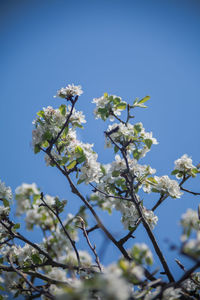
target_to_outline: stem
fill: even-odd
[[[79,254],[77,249],[75,245],[75,243],[71,238],[65,227],[62,222],[60,218],[58,213],[57,213],[48,205],[44,199],[43,193],[41,193],[41,200],[48,209],[55,215],[59,222],[62,228],[68,239],[69,239],[72,246],[74,250],[77,257],[78,263],[80,267],[81,264]]]

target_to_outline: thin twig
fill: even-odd
[[[195,195],[200,195],[200,193],[191,191],[182,187],[180,187],[180,189],[188,193]]]
[[[43,193],[41,193],[41,200],[44,204],[55,216],[58,220],[63,230],[70,242],[75,252],[79,266],[81,266],[81,264],[79,254],[77,249],[75,245],[75,242],[71,239],[70,235],[67,231],[60,218],[58,213],[53,210],[46,202],[44,199]]]
[[[80,216],[79,219],[81,223],[81,227],[80,227],[82,230],[85,237],[90,248],[94,254],[96,263],[97,263],[98,267],[100,271],[101,273],[102,271],[102,267],[101,269],[100,261],[98,255],[96,251],[96,246],[94,245],[93,247],[90,241],[85,227],[85,223],[83,219]]]

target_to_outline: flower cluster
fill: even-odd
[[[9,256],[11,256],[14,263],[18,264],[22,267],[23,266],[27,266],[32,264],[34,255],[39,255],[37,251],[34,248],[27,244],[26,243],[23,247],[16,245],[10,246],[12,247],[6,246],[2,247],[0,251],[0,255],[2,255],[3,259],[7,262],[9,262]]]
[[[200,283],[200,272],[196,272],[191,275],[191,278],[185,280],[182,285],[184,289],[188,292],[198,292],[199,287]]]
[[[133,248],[129,251],[130,255],[138,264],[143,265],[145,262],[148,265],[152,265],[153,263],[153,256],[151,251],[148,246],[144,243],[137,243],[135,244],[134,244]]]
[[[153,143],[154,144],[158,144],[157,139],[152,136],[152,132],[146,132],[144,128],[142,123],[141,122],[133,125],[129,123],[128,124],[120,123],[115,123],[111,125],[109,125],[107,130],[106,147],[111,147],[113,142],[122,146],[125,147],[129,154],[132,153],[134,158],[138,160],[140,158],[144,157],[146,154],[150,149]],[[116,150],[117,152],[117,148],[115,148]],[[112,137],[112,141],[111,140]]]
[[[122,218],[121,220],[123,224],[125,229],[134,228],[139,218],[138,212],[134,204],[131,200],[132,199],[124,200],[120,191],[127,191],[126,182],[124,175],[127,170],[127,166],[125,161],[118,155],[115,156],[115,161],[110,164],[102,166],[103,175],[100,179],[97,185],[96,192],[91,195],[91,200],[96,201],[100,207],[109,211],[110,212],[114,208],[122,213]],[[155,170],[145,165],[139,165],[135,159],[131,159],[128,155],[127,160],[129,164],[129,171],[135,178],[140,185],[141,186],[144,179],[149,175],[154,174]],[[156,224],[158,219],[153,212],[143,208],[143,214],[152,229]]]
[[[97,119],[100,118],[105,121],[108,117],[111,121],[114,121],[115,117],[116,116],[120,116],[122,111],[126,109],[127,103],[123,101],[122,101],[121,97],[120,97],[113,95],[108,95],[107,93],[103,93],[105,94],[101,97],[99,98],[94,98],[92,102],[96,104],[96,110],[95,108],[94,113]]]
[[[181,253],[190,258],[194,261],[194,265],[184,273],[181,278],[175,280],[171,269],[164,258],[158,242],[152,232],[159,219],[153,211],[169,196],[173,198],[181,198],[181,189],[193,194],[197,194],[182,187],[186,180],[196,176],[199,171],[192,163],[192,159],[185,154],[180,158],[176,160],[173,173],[178,179],[183,178],[180,184],[175,180],[171,180],[167,175],[159,177],[154,175],[156,171],[148,165],[140,164],[139,160],[150,150],[152,145],[158,143],[151,132],[146,132],[142,123],[131,124],[132,110],[137,107],[147,107],[143,104],[151,98],[147,96],[140,100],[137,97],[131,106],[117,96],[105,93],[102,97],[92,100],[96,104],[95,115],[97,119],[116,121],[105,130],[106,142],[106,147],[114,147],[115,157],[114,161],[105,165],[98,162],[98,155],[93,149],[94,144],[84,143],[77,138],[76,130],[86,122],[83,113],[75,110],[75,105],[79,97],[83,92],[81,86],[76,86],[72,84],[58,90],[56,96],[65,99],[66,104],[61,104],[59,108],[49,106],[38,112],[34,125],[32,141],[35,153],[44,152],[47,166],[57,167],[68,181],[71,190],[83,203],[73,215],[69,211],[69,206],[65,209],[67,201],[42,193],[35,183],[30,184],[24,183],[15,189],[16,209],[16,216],[24,216],[27,230],[32,230],[36,225],[43,235],[41,243],[35,243],[20,232],[20,224],[12,222],[10,218],[10,201],[12,197],[11,189],[0,181],[0,199],[2,203],[0,207],[0,280],[0,290],[13,293],[13,298],[17,298],[22,295],[26,298],[34,298],[64,300],[110,299],[123,300],[135,299],[146,300],[159,299],[163,300],[192,299],[199,299],[200,281],[200,272],[193,273],[199,267],[200,247],[200,230],[199,212],[189,209],[182,215],[180,223],[183,229]],[[103,267],[99,252],[99,243],[94,244],[93,234],[99,230],[103,231],[106,236],[120,252],[123,256],[109,266]],[[127,232],[121,236],[116,236],[106,226],[96,210],[96,206],[111,213],[114,209],[121,213],[121,222]],[[125,245],[135,232],[141,222],[152,243],[149,247],[143,243],[135,243],[131,249],[127,249]],[[159,199],[152,210],[146,208],[146,193],[159,193]],[[81,182],[93,187],[91,197],[84,196],[78,186]],[[150,249],[154,251],[160,264],[163,272],[159,274],[155,269],[153,255]],[[83,240],[79,238],[79,231],[83,234],[84,242],[90,251],[91,255],[86,251],[79,249],[79,244],[83,245]],[[92,224],[88,211],[93,215],[96,224]],[[185,266],[177,260],[179,267],[184,270]],[[121,113],[126,110],[125,122]],[[6,299],[1,294],[0,300]]]
[[[53,213],[49,209],[45,207],[43,202],[41,199],[41,194],[39,189],[35,183],[29,184],[23,183],[21,186],[17,187],[15,192],[15,196],[17,203],[17,210],[16,208],[17,215],[21,215],[26,212],[26,219],[25,217],[26,227],[29,230],[33,230],[34,225],[39,226],[43,229],[48,230],[46,229],[51,229],[55,227],[55,220]],[[47,194],[43,197],[46,204],[52,208],[59,208],[66,203],[59,201],[58,197],[53,197]]]
[[[33,122],[35,128],[32,133],[32,143],[34,148],[35,154],[41,150],[41,147],[48,147],[52,140],[56,138],[61,131],[62,134],[59,140],[66,136],[67,130],[68,132],[68,127],[65,127],[65,123],[68,117],[69,118],[69,122],[73,128],[80,127],[82,128],[82,123],[85,123],[85,117],[81,112],[77,111],[69,105],[60,105],[59,109],[55,109],[50,106],[47,107],[37,113],[38,117]]]
[[[172,171],[172,175],[176,175],[176,176],[178,179],[183,177],[183,176],[187,174],[193,177],[195,177],[198,172],[199,172],[197,168],[192,164],[192,159],[186,154],[184,154],[181,158],[177,159],[174,163],[175,164],[174,169],[174,171]]]
[[[149,177],[146,181],[144,190],[147,192],[157,192],[163,194],[167,194],[173,198],[180,198],[182,194],[182,193],[180,190],[180,188],[178,182],[175,180],[171,180],[167,175],[159,177],[157,176],[153,177],[155,178]]]
[[[12,198],[12,193],[11,188],[6,186],[5,183],[0,180],[0,200],[5,200],[10,201]]]
[[[189,237],[192,230],[198,231],[200,228],[200,223],[197,211],[190,209],[189,209],[181,216],[181,220],[180,222],[184,230],[184,234],[182,238],[187,237],[187,238]]]
[[[82,88],[80,85],[76,86],[73,84],[69,85],[64,88],[62,88],[57,91],[57,95],[54,97],[59,97],[63,98],[70,99],[75,96],[79,96],[83,93]]]

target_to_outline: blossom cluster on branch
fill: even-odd
[[[65,102],[57,108],[49,106],[39,111],[36,118],[33,122],[32,143],[35,154],[42,152],[47,166],[54,167],[65,177],[72,193],[83,202],[75,215],[69,213],[66,200],[43,193],[35,183],[24,183],[15,190],[14,197],[10,187],[0,180],[0,291],[0,300],[5,299],[11,294],[14,299],[22,295],[26,299],[85,300],[89,299],[108,300],[143,300],[160,299],[165,300],[188,299],[199,299],[200,283],[200,221],[200,211],[189,209],[181,216],[180,223],[182,231],[178,258],[174,257],[176,263],[182,274],[177,280],[159,245],[159,240],[152,231],[159,223],[155,211],[168,198],[181,198],[183,194],[198,196],[200,193],[185,189],[184,184],[189,180],[199,175],[199,166],[193,165],[192,159],[186,154],[174,161],[174,170],[170,173],[177,178],[172,180],[168,175],[158,176],[155,169],[148,165],[142,163],[142,159],[158,142],[151,132],[146,131],[141,122],[133,123],[135,108],[147,108],[146,103],[151,97],[137,98],[132,103],[128,103],[118,96],[106,94],[92,101],[96,106],[94,112],[95,118],[109,122],[105,135],[105,148],[113,148],[114,159],[110,163],[104,164],[98,161],[98,155],[93,149],[93,144],[84,143],[77,138],[77,128],[82,128],[86,121],[83,112],[74,109],[83,92],[81,86],[69,85],[57,91],[56,98],[60,98]],[[119,252],[118,260],[107,266],[103,266],[99,250],[93,242],[91,232],[96,233],[101,230],[105,236]],[[121,216],[119,220],[124,226],[124,234],[119,240],[105,225],[98,214],[98,209],[105,210],[111,215],[113,211],[118,210]],[[37,244],[21,233],[20,224],[11,219],[10,211],[13,197],[16,204],[16,216],[24,218],[27,231],[32,231],[36,227],[40,228],[43,238]],[[139,225],[143,227],[149,239],[149,245],[134,242],[133,238]],[[91,196],[84,195],[79,187],[82,183],[91,187]],[[186,269],[181,260],[182,255],[191,260],[191,268]],[[79,239],[81,235],[86,240],[87,250],[79,249]],[[159,197],[151,206],[147,200],[150,192]],[[132,246],[129,250],[125,245],[128,240],[132,240]],[[96,224],[92,227],[90,214]]]

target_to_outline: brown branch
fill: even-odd
[[[24,280],[30,287],[33,291],[39,292],[39,293],[44,295],[50,299],[55,299],[55,297],[50,293],[46,291],[42,290],[39,288],[33,285],[31,281],[28,279],[24,273],[16,268],[15,267],[13,263],[11,253],[8,257],[8,260],[14,272],[18,274],[18,275],[24,279]]]
[[[63,230],[70,242],[75,252],[79,266],[81,265],[80,260],[79,254],[77,249],[75,245],[75,243],[71,238],[65,227],[62,222],[60,218],[58,213],[53,210],[46,202],[44,199],[43,193],[41,193],[41,200],[44,204],[55,216],[58,220]]]
[[[55,138],[50,141],[49,144],[48,148],[46,150],[47,153],[50,153],[54,144],[55,144],[63,132],[64,130],[67,126],[69,122],[71,116],[73,112],[74,107],[78,99],[78,96],[76,96],[74,100],[74,101],[71,99],[67,99],[70,100],[72,104],[71,109],[66,119],[66,120],[61,129]]]
[[[164,256],[161,251],[156,240],[152,231],[148,223],[143,215],[142,209],[137,197],[134,192],[134,189],[133,184],[134,178],[130,171],[128,160],[126,155],[126,151],[125,147],[120,148],[120,147],[116,145],[116,144],[108,134],[106,132],[106,134],[111,141],[113,143],[118,147],[124,159],[127,169],[127,175],[125,176],[124,177],[126,181],[127,190],[129,190],[129,193],[134,204],[137,210],[142,223],[152,243],[156,253],[159,258],[160,261],[170,282],[174,282],[174,279],[172,274],[168,266]]]
[[[200,193],[191,191],[182,187],[180,187],[180,189],[188,193],[195,195],[200,195]]]
[[[96,263],[97,263],[98,267],[100,271],[101,272],[102,272],[102,268],[101,267],[99,258],[96,251],[96,245],[92,246],[92,245],[89,239],[85,226],[85,222],[84,221],[80,216],[79,219],[81,223],[81,227],[80,227],[82,230],[85,237],[90,248],[94,254]]]
[[[87,231],[87,235],[88,234],[93,231],[100,228],[98,227],[100,226],[96,225],[92,227],[89,229],[85,231]]]

